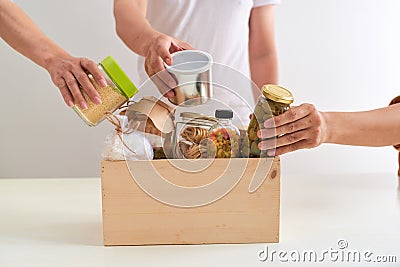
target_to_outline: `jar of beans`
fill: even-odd
[[[270,84],[268,85],[264,85],[262,89],[262,94],[259,98],[249,125],[247,132],[248,136],[248,140],[247,144],[244,144],[242,148],[242,154],[246,154],[252,157],[266,157],[267,155],[266,151],[260,151],[258,145],[262,140],[258,138],[257,133],[259,130],[264,128],[264,122],[274,116],[277,116],[289,110],[291,104],[294,100],[293,94],[288,90],[282,87],[275,85]]]
[[[88,108],[86,109],[81,109],[78,105],[74,105],[73,109],[88,126],[95,126],[105,119],[108,113],[112,113],[119,108],[125,103],[134,95],[136,94],[138,90],[132,82],[112,57],[110,55],[98,64],[98,67],[106,80],[107,86],[103,87],[98,84],[94,79],[91,74],[88,74],[89,79],[99,94],[102,101],[101,104],[94,104],[82,89],[82,94],[86,101]]]

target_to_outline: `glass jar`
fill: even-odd
[[[232,110],[215,110],[215,116],[218,121],[210,128],[209,133],[209,140],[213,141],[213,146],[209,146],[209,155],[215,155],[216,158],[224,158],[239,157],[239,139],[240,133],[237,127],[232,124],[233,112]]]
[[[176,124],[173,144],[174,150],[173,152],[174,158],[186,159],[196,159],[202,157],[202,152],[200,148],[202,141],[208,139],[208,132],[210,128],[217,120],[214,118],[204,114],[188,112],[182,112],[180,115],[180,120]]]
[[[102,102],[101,104],[94,104],[82,89],[82,95],[87,103],[88,109],[81,109],[76,103],[73,108],[83,121],[90,126],[95,126],[105,119],[106,115],[108,112],[112,113],[119,108],[133,96],[137,93],[138,90],[132,82],[112,57],[110,55],[98,64],[99,71],[101,71],[107,83],[108,86],[102,87],[96,82],[91,74],[88,74],[89,79],[99,94]]]
[[[264,122],[274,116],[280,115],[290,109],[290,105],[294,100],[292,93],[288,90],[282,87],[275,85],[270,84],[262,86],[262,94],[259,98],[249,125],[247,133],[248,135],[248,144],[245,144],[242,149],[242,153],[247,153],[251,157],[264,157],[267,155],[266,151],[260,151],[258,145],[262,140],[258,137],[257,133],[259,130],[264,128]]]

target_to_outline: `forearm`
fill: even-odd
[[[261,56],[250,56],[250,65],[251,77],[252,81],[256,84],[259,89],[265,84],[278,84],[278,64],[277,55],[274,51]]]
[[[365,146],[383,146],[399,144],[400,142],[400,103],[389,107],[363,112],[321,112],[327,126],[326,143]]]
[[[274,5],[265,5],[265,6],[254,8],[251,13],[249,25],[249,61],[252,81],[260,88],[265,84],[278,84],[278,64],[274,33]]]
[[[146,13],[146,9],[147,1],[143,0],[114,0],[114,13],[116,24],[116,30],[118,35],[127,46],[133,51],[138,54],[142,56],[146,56],[147,54],[149,44],[151,40],[157,37],[160,33],[154,30],[149,23],[145,17]]]
[[[45,68],[46,68],[49,62],[56,56],[66,56],[69,54],[49,39],[34,23],[17,5],[9,1],[0,0],[0,36],[12,47],[17,51],[30,59],[37,64]]]

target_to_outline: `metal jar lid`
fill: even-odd
[[[182,112],[181,114],[180,112],[180,117],[183,118],[193,119],[200,120],[204,120],[212,122],[216,122],[217,121],[216,118],[210,116],[205,114],[190,112]]]
[[[281,103],[290,105],[294,101],[294,97],[292,93],[288,90],[280,86],[275,85],[271,84],[267,84],[269,85],[264,85],[262,88],[262,92],[265,97],[273,101]]]
[[[233,111],[231,110],[221,109],[217,109],[215,112],[215,117],[218,119],[232,119],[233,117]]]

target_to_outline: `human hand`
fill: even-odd
[[[87,109],[87,104],[82,94],[81,89],[85,92],[92,102],[96,104],[101,104],[100,95],[88,78],[87,73],[90,73],[98,84],[103,87],[108,85],[96,63],[86,58],[77,58],[70,56],[64,56],[52,58],[46,66],[46,68],[49,73],[54,84],[58,87],[65,102],[70,107],[74,106],[74,104],[78,104],[81,109]]]
[[[265,129],[261,129],[258,133],[259,138],[274,138],[273,134],[276,134],[276,143],[266,140],[259,143],[260,150],[267,150],[268,156],[280,155],[297,150],[307,148],[314,148],[325,142],[327,135],[327,127],[323,113],[319,112],[312,104],[304,104],[292,108],[283,114],[270,119],[264,122]],[[275,128],[275,133],[272,129]]]
[[[176,81],[166,70],[165,72],[164,62],[169,65],[173,64],[172,63],[172,58],[171,54],[178,51],[194,49],[191,45],[187,43],[171,37],[166,35],[160,34],[149,42],[147,50],[147,54],[145,58],[145,68],[146,72],[152,80],[156,85],[161,94],[168,98],[174,97],[174,93],[172,89],[177,86]],[[156,74],[156,76],[152,76]]]

